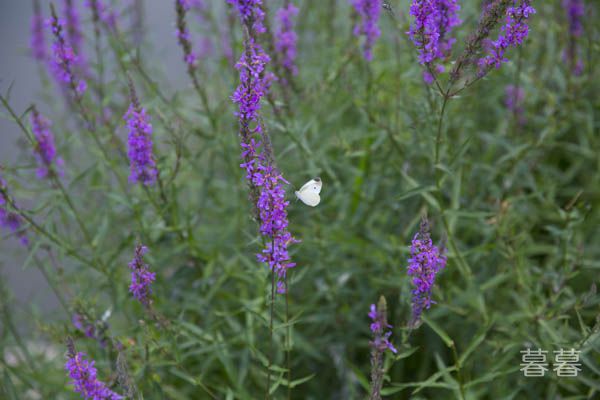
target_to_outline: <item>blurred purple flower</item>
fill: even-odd
[[[176,34],[178,41],[184,52],[184,61],[188,68],[188,73],[193,74],[196,67],[198,58],[197,54],[193,51],[193,47],[191,41],[191,36],[187,27],[186,20],[186,14],[189,10],[191,6],[189,0],[175,0],[175,4],[177,20],[176,26],[177,26]]]
[[[130,163],[130,175],[129,179],[131,183],[135,183],[140,182],[147,186],[154,184],[157,176],[157,169],[153,154],[152,129],[150,122],[150,117],[140,105],[132,85],[131,86],[131,102],[128,110],[124,116],[126,122],[129,129],[128,138],[128,155]]]
[[[297,15],[299,10],[291,2],[277,11],[276,16],[278,23],[278,28],[275,35],[275,49],[281,56],[281,63],[284,69],[292,75],[296,75],[298,71],[295,61],[297,54],[297,35],[294,29],[294,19]]]
[[[92,12],[95,18],[96,18],[110,29],[115,31],[117,24],[117,16],[113,9],[107,5],[101,0],[86,0],[85,4]]]
[[[70,380],[75,392],[80,394],[85,399],[102,400],[106,399],[111,400],[119,400],[125,398],[110,390],[103,382],[97,380],[97,369],[94,367],[95,361],[89,361],[85,359],[86,354],[79,352],[75,354],[70,354],[65,366],[65,368],[69,375]]]
[[[147,253],[148,249],[146,246],[141,245],[137,245],[135,251],[135,255],[133,260],[128,265],[131,270],[131,283],[129,289],[133,296],[144,305],[148,306],[150,302],[150,296],[152,292],[151,284],[155,281],[156,275],[155,273],[149,271],[149,266],[143,262],[143,256]]]
[[[46,52],[46,45],[44,29],[45,27],[45,21],[43,16],[41,12],[39,0],[35,0],[33,3],[34,7],[34,12],[32,16],[31,23],[31,38],[30,45],[33,57],[40,61],[44,61],[47,55]]]
[[[374,340],[370,344],[379,351],[383,351],[388,349],[394,353],[397,353],[397,349],[392,345],[389,338],[393,332],[386,330],[393,327],[387,323],[386,309],[379,309],[375,304],[371,304],[369,313],[368,314],[372,321],[370,325],[370,329],[374,336]]]
[[[501,32],[497,40],[489,42],[488,52],[489,54],[479,60],[478,64],[480,76],[485,75],[491,67],[499,68],[501,64],[508,61],[504,56],[506,50],[510,47],[516,47],[520,45],[528,35],[529,31],[528,20],[531,15],[536,13],[535,9],[530,5],[530,0],[520,0],[518,6],[516,0],[513,6],[507,8],[506,13],[505,25],[501,28]]]
[[[353,32],[356,37],[364,36],[365,38],[363,49],[364,58],[368,61],[372,61],[373,56],[372,52],[374,44],[381,33],[378,24],[382,4],[382,0],[351,0],[353,6],[358,14],[360,20],[354,27]]]
[[[520,125],[524,125],[525,121],[523,105],[523,102],[525,98],[525,93],[523,88],[517,86],[511,85],[507,85],[505,91],[505,105],[509,112],[511,112],[515,117]]]
[[[257,34],[265,33],[264,18],[265,14],[261,7],[262,5],[262,0],[227,0],[229,4],[234,5],[237,9],[240,17],[243,24],[248,26],[248,29]]]
[[[32,129],[35,139],[35,155],[39,165],[37,172],[38,178],[42,179],[48,177],[52,172],[62,176],[62,170],[63,160],[57,157],[53,134],[50,130],[51,123],[39,113],[35,107],[34,107],[31,114],[31,121]]]
[[[585,6],[583,0],[563,0],[562,4],[566,14],[569,26],[569,33],[567,46],[563,52],[563,60],[570,67],[573,74],[577,76],[581,75],[583,73],[584,67],[583,59],[581,55],[581,49],[578,40],[584,33],[582,20],[585,14]]]
[[[63,0],[63,15],[65,15],[65,24],[69,44],[74,50],[77,54],[81,54],[82,47],[83,41],[83,36],[81,30],[81,26],[79,14],[77,8],[72,0]]]
[[[50,20],[50,26],[54,37],[54,41],[52,45],[52,49],[53,53],[50,62],[50,66],[55,78],[61,87],[72,91],[76,97],[82,96],[87,87],[85,80],[79,79],[75,76],[74,69],[79,63],[79,58],[75,53],[70,45],[66,43],[63,33],[63,25],[56,15],[52,8],[52,16]]]
[[[0,175],[0,225],[6,228],[18,237],[22,245],[26,246],[29,244],[29,240],[25,232],[23,225],[23,218],[18,214],[8,209],[9,205],[13,201],[9,197],[6,181]]]
[[[412,241],[410,250],[411,256],[408,261],[407,274],[412,277],[412,283],[414,287],[412,291],[412,319],[410,325],[415,327],[419,324],[422,313],[424,309],[429,309],[431,304],[434,303],[431,299],[431,293],[435,282],[436,276],[440,270],[444,268],[447,260],[443,249],[441,250],[432,243],[430,236],[427,220],[423,219],[419,230],[415,235]]]

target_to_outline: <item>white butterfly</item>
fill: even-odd
[[[299,190],[295,192],[296,197],[302,201],[306,205],[313,207],[317,206],[320,202],[320,198],[319,194],[322,187],[322,183],[321,178],[317,177],[312,179],[303,185]]]

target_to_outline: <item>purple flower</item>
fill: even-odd
[[[98,380],[96,367],[94,367],[95,361],[89,361],[85,359],[86,354],[79,352],[75,354],[70,354],[65,366],[66,371],[67,371],[75,392],[79,393],[84,399],[103,400],[103,399],[114,400],[124,399],[125,398],[112,391],[102,382]]]
[[[287,207],[289,203],[285,199],[285,190],[282,185],[287,182],[273,164],[273,157],[269,139],[259,118],[262,98],[266,95],[273,79],[273,74],[266,71],[266,64],[270,61],[269,57],[256,42],[254,35],[258,33],[249,26],[256,26],[256,19],[264,14],[257,5],[250,8],[251,15],[245,15],[249,3],[256,4],[261,2],[251,2],[237,1],[238,9],[243,22],[249,27],[250,36],[245,40],[245,49],[235,67],[239,71],[240,83],[232,96],[232,101],[239,106],[235,115],[239,118],[243,164],[239,165],[246,170],[246,178],[250,185],[260,225],[260,231],[264,238],[265,247],[257,256],[258,261],[265,263],[277,276],[277,288],[280,293],[285,291],[284,283],[287,269],[296,266],[290,259],[287,246],[296,241],[288,231]]]
[[[375,339],[370,344],[376,349],[382,352],[388,349],[394,353],[397,353],[397,349],[390,343],[389,338],[393,332],[387,330],[393,327],[387,323],[386,308],[380,309],[374,304],[371,304],[369,313],[368,314],[372,321],[370,325],[370,329]]]
[[[155,280],[156,274],[149,271],[149,266],[143,262],[143,255],[146,254],[148,250],[146,246],[141,245],[137,245],[135,251],[135,255],[133,260],[128,265],[131,270],[131,283],[129,289],[133,296],[144,305],[148,306],[150,302],[150,296],[152,292],[151,285]]]
[[[81,32],[81,27],[79,13],[76,7],[73,3],[73,0],[63,0],[63,13],[65,16],[65,24],[67,35],[68,41],[70,45],[76,53],[80,54],[83,42],[83,36]]]
[[[31,21],[31,38],[30,45],[33,57],[38,60],[42,61],[46,59],[46,46],[44,30],[45,24],[44,18],[41,12],[40,7],[39,0],[35,0],[33,4],[34,4],[34,12]]]
[[[458,26],[461,22],[458,16],[458,12],[460,8],[456,0],[413,0],[410,10],[410,14],[415,18],[408,33],[412,41],[419,51],[419,62],[423,65],[432,63],[436,60],[446,58],[449,54],[456,39],[450,36],[453,27]]]
[[[63,162],[61,158],[57,158],[56,154],[56,150],[54,142],[54,138],[50,129],[50,121],[43,117],[34,106],[31,116],[32,129],[35,139],[35,155],[39,165],[37,172],[38,178],[42,179],[48,177],[52,172],[62,174],[62,168]]]
[[[585,9],[583,0],[563,0],[562,4],[567,16],[569,27],[569,34],[567,46],[563,52],[563,60],[570,67],[573,74],[577,76],[582,74],[584,68],[583,59],[581,55],[581,49],[577,40],[583,35],[583,28],[582,19],[585,14]]]
[[[63,33],[63,25],[56,15],[52,8],[52,16],[50,20],[50,26],[54,37],[54,41],[52,45],[52,57],[50,61],[50,66],[56,80],[62,87],[72,91],[76,97],[81,97],[87,88],[86,82],[82,79],[78,79],[75,75],[74,70],[79,62],[79,58],[75,53],[70,45],[66,43]]]
[[[419,323],[421,315],[424,309],[429,309],[431,304],[434,303],[431,299],[431,294],[435,281],[436,276],[440,270],[444,268],[447,260],[443,250],[432,244],[429,232],[428,224],[425,218],[421,224],[420,230],[416,233],[412,241],[410,252],[411,256],[408,261],[408,275],[412,277],[412,283],[414,287],[412,291],[412,317],[411,326],[416,327]]]
[[[262,5],[262,0],[227,0],[229,4],[236,6],[240,17],[243,24],[247,25],[249,30],[250,30],[256,34],[260,34],[265,32],[264,19],[265,14],[261,7]]]
[[[106,347],[108,340],[106,333],[108,326],[106,322],[99,320],[95,322],[91,321],[89,317],[85,314],[76,312],[72,316],[72,322],[76,329],[80,331],[87,337],[96,340],[102,347]]]
[[[176,13],[177,17],[177,26],[176,35],[184,53],[184,61],[188,67],[188,71],[191,75],[195,70],[198,58],[197,54],[192,50],[191,36],[187,27],[185,18],[187,12],[191,7],[189,0],[175,0]]]
[[[365,37],[363,48],[363,53],[366,60],[371,62],[373,57],[372,52],[373,47],[377,39],[381,33],[378,24],[382,4],[381,0],[351,0],[354,7],[359,16],[360,21],[355,25],[353,31],[354,35],[358,37],[363,36]]]
[[[393,327],[387,323],[387,304],[384,296],[381,296],[376,307],[375,303],[371,305],[369,315],[372,321],[370,328],[373,335],[373,339],[370,343],[371,349],[371,379],[370,400],[374,400],[381,399],[381,392],[383,384],[384,369],[383,368],[383,353],[387,350],[397,353],[396,348],[390,343],[389,338],[392,332],[387,329]]]
[[[294,23],[293,19],[297,16],[299,10],[291,2],[288,5],[281,8],[277,11],[276,16],[278,23],[278,28],[275,37],[275,48],[278,53],[281,54],[281,63],[284,69],[293,75],[296,75],[298,71],[295,62],[297,54],[296,41],[297,43],[297,35],[294,29]]]
[[[523,103],[525,96],[524,90],[520,87],[512,85],[507,85],[505,91],[505,105],[508,110],[516,117],[518,123],[521,125],[525,123],[524,111],[523,107]]]
[[[99,20],[109,28],[112,30],[115,30],[117,25],[117,17],[115,12],[111,9],[101,0],[86,0],[84,5],[91,10],[95,20]]]
[[[25,230],[23,226],[23,218],[17,213],[12,211],[7,207],[12,203],[13,207],[15,205],[9,197],[6,181],[0,175],[0,225],[8,229],[19,238],[21,244],[25,246],[29,244],[29,240],[25,233]]]
[[[132,90],[131,97],[131,103],[128,110],[124,116],[126,122],[129,129],[128,140],[128,157],[130,161],[130,175],[129,179],[131,183],[135,183],[140,182],[147,186],[154,184],[157,176],[157,170],[153,154],[153,145],[151,137],[152,133],[152,126],[150,123],[150,118],[145,109],[141,107],[133,90],[133,86],[131,86]]]
[[[506,13],[505,25],[501,29],[501,33],[496,41],[491,41],[488,48],[488,55],[479,60],[478,64],[480,76],[485,74],[492,66],[498,68],[503,63],[509,61],[503,56],[509,47],[518,47],[528,35],[529,27],[527,23],[529,16],[536,13],[535,9],[531,6],[529,0],[520,0],[519,5],[515,0],[512,6],[507,8]]]

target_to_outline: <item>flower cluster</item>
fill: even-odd
[[[500,68],[501,64],[508,61],[504,56],[506,50],[510,47],[518,47],[528,35],[529,31],[528,20],[531,14],[535,14],[535,10],[530,4],[530,0],[520,0],[518,6],[515,1],[514,5],[507,8],[505,23],[501,28],[501,32],[497,40],[490,43],[488,50],[488,55],[480,59],[478,63],[480,75],[483,75],[492,67]]]
[[[583,0],[563,0],[562,4],[567,16],[569,27],[569,37],[568,44],[563,53],[563,59],[570,67],[574,75],[581,75],[584,66],[580,48],[576,40],[583,35],[583,28],[582,19],[585,14],[585,9]]]
[[[278,22],[278,28],[276,32],[275,47],[276,51],[281,55],[281,64],[286,71],[292,75],[296,75],[298,71],[295,61],[297,54],[297,49],[296,45],[297,41],[297,35],[294,29],[294,19],[297,15],[299,10],[291,2],[277,11],[276,15]]]
[[[260,34],[265,32],[264,20],[265,14],[262,8],[262,0],[227,0],[228,3],[236,7],[239,15],[243,24],[247,26],[249,30],[256,34]]]
[[[0,225],[10,230],[14,234],[18,236],[20,241],[24,246],[28,245],[29,241],[25,233],[23,226],[23,218],[18,214],[9,210],[8,206],[12,202],[8,194],[8,188],[5,180],[0,175]]]
[[[360,20],[354,27],[353,32],[356,37],[364,36],[365,38],[363,49],[364,58],[368,61],[372,60],[373,56],[372,52],[374,44],[381,33],[378,24],[382,2],[381,0],[352,0],[352,4],[359,16]]]
[[[102,400],[106,399],[111,400],[119,400],[125,398],[112,391],[102,382],[98,380],[96,367],[94,367],[95,361],[86,360],[84,353],[79,352],[75,354],[70,354],[65,366],[65,368],[68,373],[75,392],[79,393],[84,399]]]
[[[31,38],[30,45],[33,57],[40,61],[44,61],[46,58],[46,46],[44,30],[45,21],[40,9],[39,0],[35,0],[33,4],[34,4],[34,12],[31,21]]]
[[[79,79],[75,76],[74,69],[79,63],[79,58],[76,54],[71,46],[67,43],[63,34],[63,24],[58,18],[52,8],[52,16],[50,22],[51,29],[54,37],[54,41],[52,45],[52,50],[53,54],[50,63],[51,69],[58,83],[67,89],[72,90],[77,97],[82,96],[87,87],[85,80]]]
[[[525,98],[525,94],[523,88],[517,86],[511,85],[507,85],[505,91],[505,105],[508,110],[514,115],[518,123],[521,125],[525,123],[524,111],[523,106],[523,102]]]
[[[130,163],[130,175],[129,179],[131,183],[135,183],[140,182],[147,186],[154,184],[158,175],[155,161],[153,156],[152,127],[150,123],[150,118],[145,109],[141,107],[138,100],[132,85],[131,86],[131,102],[127,112],[125,113],[124,118],[129,129],[128,138],[128,156]]]
[[[43,117],[34,106],[31,115],[31,121],[32,129],[35,139],[35,155],[39,165],[37,172],[37,176],[41,179],[48,177],[52,173],[62,174],[61,168],[63,163],[62,158],[57,158],[54,138],[50,129],[50,121]]]
[[[131,270],[131,283],[129,289],[133,296],[144,305],[149,305],[150,300],[149,296],[152,294],[151,284],[155,281],[156,275],[155,273],[149,271],[149,266],[143,262],[143,255],[146,254],[148,250],[146,246],[141,245],[137,245],[135,251],[135,255],[132,261],[128,265]]]
[[[411,256],[408,261],[408,275],[412,277],[412,283],[414,287],[412,291],[412,317],[411,326],[418,326],[423,309],[429,309],[431,304],[434,303],[431,299],[431,294],[438,272],[445,267],[447,260],[444,250],[439,248],[433,244],[430,235],[427,221],[424,219],[421,224],[420,228],[413,238],[410,251]]]
[[[458,16],[458,12],[460,8],[456,0],[413,0],[410,9],[410,14],[415,18],[408,33],[412,41],[419,51],[419,62],[423,65],[429,64],[439,59],[442,59],[448,56],[456,39],[450,36],[453,27],[458,26],[461,22]]]
[[[380,351],[388,349],[394,353],[397,353],[396,348],[390,343],[389,338],[393,332],[386,330],[393,327],[387,323],[386,307],[381,306],[381,300],[377,307],[375,304],[371,304],[369,313],[368,314],[372,321],[370,325],[370,329],[375,339],[371,342],[371,346]]]
[[[245,49],[235,68],[239,71],[240,83],[232,96],[232,101],[239,106],[236,115],[239,119],[243,162],[240,166],[246,170],[246,178],[249,182],[256,205],[257,215],[260,221],[260,232],[265,238],[265,248],[257,256],[258,260],[267,264],[272,271],[278,275],[277,288],[280,293],[285,291],[284,282],[287,270],[295,265],[290,260],[287,247],[296,240],[287,230],[288,222],[286,208],[289,204],[285,199],[283,183],[287,183],[273,164],[272,152],[268,138],[259,119],[259,113],[262,98],[266,95],[274,76],[265,70],[270,58],[256,42],[254,36],[257,32],[251,28],[256,26],[256,21],[264,15],[255,1],[236,1],[243,22],[247,23],[250,34],[245,43]],[[250,16],[244,13],[250,8]],[[257,141],[255,137],[259,137],[261,141]]]

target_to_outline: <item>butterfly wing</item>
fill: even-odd
[[[320,178],[315,178],[310,180],[301,187],[298,191],[298,192],[303,193],[307,191],[315,192],[315,193],[319,194],[321,190],[322,186],[322,182]]]
[[[299,199],[305,204],[309,206],[313,207],[317,206],[320,202],[320,197],[318,193],[313,190],[307,190],[306,188],[303,192],[302,189],[300,191],[296,191],[295,193],[298,199]],[[312,187],[309,187],[309,189],[312,189]]]

